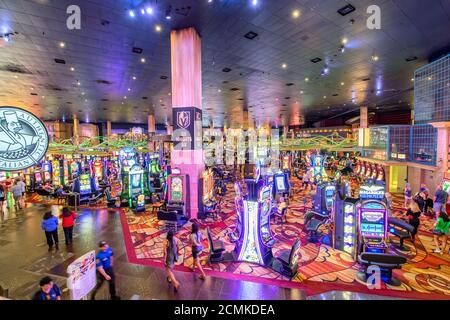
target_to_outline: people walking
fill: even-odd
[[[170,229],[167,234],[166,238],[163,242],[163,258],[165,266],[165,269],[167,277],[167,281],[174,284],[174,292],[176,293],[180,286],[180,284],[175,277],[173,270],[175,263],[178,259],[178,247],[177,240],[174,235],[173,229]]]
[[[61,291],[59,287],[55,284],[51,278],[47,276],[41,279],[39,284],[40,286],[40,290],[35,293],[32,299],[33,300],[43,301],[54,300],[61,300]]]
[[[436,215],[437,215],[441,212],[445,211],[445,206],[447,202],[448,198],[448,193],[442,189],[442,184],[440,184],[436,187],[436,191],[434,195],[434,200],[433,209]]]
[[[433,251],[434,253],[443,254],[445,253],[448,237],[450,233],[450,219],[446,212],[442,211],[439,214],[439,215],[435,224],[435,227],[433,231],[434,236],[434,240],[436,248]],[[441,239],[442,236],[442,244],[438,243]]]
[[[115,274],[113,268],[113,256],[114,254],[112,249],[105,241],[101,241],[99,244],[100,251],[96,254],[97,279],[97,284],[93,291],[91,296],[91,300],[95,300],[96,295],[98,291],[102,286],[105,281],[107,281],[109,286],[109,291],[111,300],[120,300],[120,297],[116,295],[115,278]]]
[[[53,216],[52,212],[50,211],[49,211],[44,214],[42,224],[41,224],[46,236],[47,243],[49,248],[48,251],[52,250],[54,243],[57,251],[59,249],[58,232],[58,226],[59,222],[57,217]]]
[[[62,220],[62,226],[64,231],[65,239],[65,244],[68,245],[72,244],[73,240],[73,233],[74,223],[76,218],[76,214],[74,211],[70,211],[68,207],[64,207],[62,210],[62,215],[61,213],[60,217]]]
[[[23,199],[22,188],[20,184],[19,186],[17,179],[16,181],[15,179],[14,184],[11,188],[11,192],[13,196],[14,200],[14,204],[16,211],[18,211],[22,209],[22,197]]]
[[[409,183],[407,183],[405,184],[404,193],[404,206],[407,210],[409,207],[410,203],[412,200],[412,192],[411,187]]]
[[[420,223],[420,219],[421,211],[418,205],[415,201],[411,201],[410,206],[408,209],[407,214],[409,220],[409,224],[413,226],[414,228],[412,232],[411,233],[411,240],[414,242]]]
[[[197,223],[193,223],[191,233],[190,235],[191,249],[192,247],[193,264],[191,268],[192,271],[195,271],[195,267],[197,267],[201,273],[199,277],[200,279],[205,280],[206,276],[201,264],[200,259],[200,255],[204,248],[201,242],[202,240],[202,235],[200,231],[199,232],[199,227]]]

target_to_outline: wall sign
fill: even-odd
[[[16,171],[25,169],[35,165],[44,158],[48,148],[49,139],[47,129],[41,120],[31,113],[20,108],[4,106],[6,107],[0,107],[0,171]]]
[[[361,200],[372,199],[380,200],[384,199],[385,195],[385,187],[381,185],[361,185],[360,190],[360,198]]]

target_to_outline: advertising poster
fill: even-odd
[[[71,294],[71,300],[80,300],[86,297],[94,288],[96,284],[96,270],[95,251],[92,251],[82,256],[69,265],[67,269],[68,277],[67,284]]]

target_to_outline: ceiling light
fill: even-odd
[[[214,1],[212,0],[208,0],[208,3],[212,3]]]
[[[64,42],[60,42],[59,44],[60,48],[65,48],[65,46],[66,46]]]
[[[171,8],[170,4],[166,10],[165,15],[166,20],[171,20],[172,16],[171,17],[172,6]]]
[[[75,68],[73,67],[70,68],[71,71],[75,71]]]
[[[128,88],[129,93],[131,90],[131,88]]]
[[[130,17],[134,18],[135,17],[135,13],[134,10],[129,10],[129,12],[128,12]]]
[[[372,58],[372,60],[376,62],[377,60],[378,62],[379,58],[377,55],[373,55]]]
[[[9,41],[10,43],[10,39],[11,40],[9,35],[7,34],[3,35],[3,37],[4,41],[8,43]]]
[[[221,89],[218,89],[219,94],[221,91]]]
[[[292,12],[292,16],[293,18],[297,18],[300,17],[300,11],[297,9]]]
[[[124,99],[127,99],[127,96],[124,96]]]
[[[326,99],[327,97],[328,96],[323,96],[323,99]]]
[[[300,91],[300,94],[304,94],[304,91]]]
[[[257,6],[258,4],[258,0],[253,0],[251,1],[253,6]]]
[[[81,85],[80,81],[77,81],[77,85],[80,86]]]
[[[135,80],[137,79],[136,76],[133,76],[132,79]]]
[[[347,38],[343,38],[341,42],[343,45],[347,44],[348,43],[348,39]]]
[[[283,69],[286,69],[287,68],[287,64],[285,63],[283,63],[282,66]]]
[[[414,78],[411,78],[411,82],[414,82]]]
[[[309,82],[309,78],[307,76],[305,79],[305,82]]]
[[[146,63],[146,59],[145,58],[141,58],[140,62],[141,60],[141,63]]]
[[[341,86],[344,86],[346,84],[343,82],[341,82]]]
[[[146,8],[146,13],[150,15],[154,14],[153,13],[153,8],[149,7]]]
[[[155,27],[155,31],[158,32],[159,32],[163,29],[162,28],[160,25],[156,25]]]
[[[145,15],[146,12],[145,9],[142,8],[141,10],[141,14],[144,15]]]

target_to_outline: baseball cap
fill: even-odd
[[[108,243],[105,241],[100,241],[98,245],[99,245],[100,248],[106,245]]]

